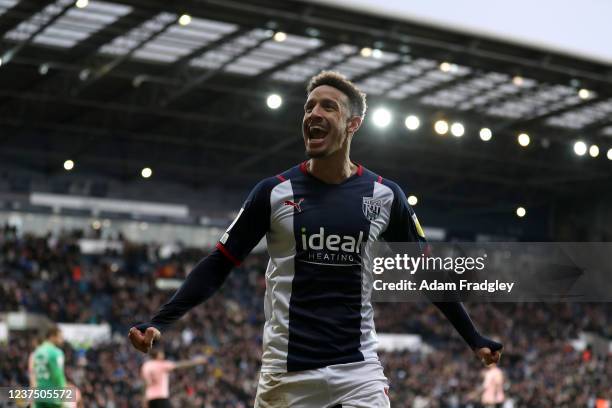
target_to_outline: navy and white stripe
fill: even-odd
[[[416,241],[420,239],[412,217],[413,213],[399,187],[360,166],[356,174],[339,184],[326,184],[307,173],[304,163],[277,176],[261,181],[250,194],[237,218],[221,239],[219,247],[225,255],[241,261],[265,234],[270,258],[266,274],[266,281],[264,343],[262,372],[296,371],[324,367],[329,365],[376,359],[376,337],[370,300],[373,280],[371,270],[362,271],[361,264],[363,256],[367,264],[370,244],[380,239],[392,241]]]

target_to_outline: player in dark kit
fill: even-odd
[[[311,79],[308,87],[302,129],[308,160],[276,176],[263,180],[253,189],[236,218],[221,238],[214,251],[197,265],[177,292],[149,322],[130,329],[129,338],[138,350],[147,352],[164,329],[193,307],[208,298],[220,287],[234,265],[239,265],[265,234],[270,259],[266,273],[265,316],[262,365],[255,406],[259,408],[276,407],[308,408],[345,407],[389,407],[388,385],[376,352],[377,342],[371,302],[372,271],[361,269],[362,258],[367,259],[371,244],[379,239],[389,242],[424,242],[425,237],[416,217],[399,186],[351,161],[349,156],[352,137],[362,124],[366,108],[365,95],[341,75],[333,72],[323,72]],[[480,335],[460,303],[435,303],[486,366],[499,361],[502,345]]]

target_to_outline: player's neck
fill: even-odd
[[[358,166],[351,162],[348,155],[339,157],[329,156],[331,157],[317,158],[312,158],[308,161],[307,166],[308,172],[318,179],[329,184],[339,184],[349,178],[357,172]]]

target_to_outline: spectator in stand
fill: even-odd
[[[88,408],[129,408],[143,399],[144,381],[128,381],[138,375],[143,359],[131,351],[122,335],[134,319],[145,320],[153,311],[136,297],[164,299],[168,294],[156,288],[154,277],[157,266],[176,261],[180,279],[203,254],[202,250],[186,249],[164,260],[146,247],[125,243],[139,254],[131,263],[126,262],[126,255],[111,252],[98,256],[82,255],[71,232],[54,237],[20,236],[10,229],[0,230],[0,312],[23,310],[43,314],[57,321],[78,323],[109,322],[115,334],[111,341],[85,350],[78,350],[65,343],[62,347],[66,358],[66,376],[81,390],[84,406]],[[470,305],[470,311],[486,331],[508,340],[503,361],[504,374],[508,385],[505,391],[507,403],[513,402],[515,408],[545,407],[566,408],[584,407],[599,408],[609,404],[612,373],[612,356],[573,348],[571,341],[585,331],[596,333],[609,341],[612,337],[612,304],[518,304]],[[246,260],[240,271],[230,276],[223,289],[224,293],[192,312],[174,328],[173,340],[161,345],[171,360],[184,360],[199,354],[214,355],[207,364],[192,370],[175,371],[170,386],[171,401],[176,407],[235,408],[253,407],[257,374],[260,369],[263,279],[266,259],[256,255]],[[435,309],[428,304],[378,304],[376,322],[379,333],[420,332],[425,343],[441,345],[435,354],[401,351],[379,353],[391,384],[390,397],[393,408],[410,408],[416,401],[443,408],[466,408],[480,403],[480,395],[470,396],[475,391],[471,385],[480,382],[476,368],[478,364],[469,360],[460,338],[442,322]],[[10,331],[7,343],[0,345],[0,385],[28,387],[28,356],[33,350],[33,332]],[[80,280],[75,281],[73,265],[80,265]]]

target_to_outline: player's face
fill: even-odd
[[[54,340],[52,341],[56,346],[60,346],[63,345],[64,341],[63,335],[61,331],[58,331],[56,335],[54,336]]]
[[[309,94],[304,107],[304,113],[302,129],[305,146],[308,157],[315,158],[327,157],[348,147],[349,137],[349,121],[350,117],[348,97],[336,88],[327,85],[323,85],[316,88]]]

